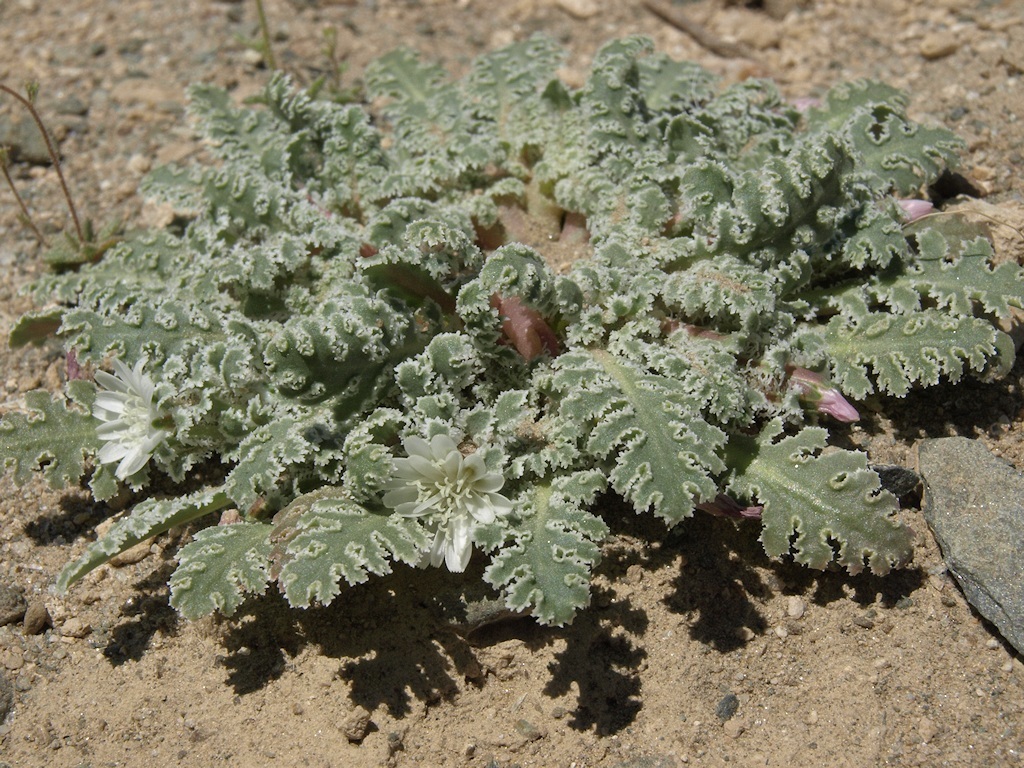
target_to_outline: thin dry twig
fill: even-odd
[[[43,139],[60,184],[64,196],[70,212],[79,242],[85,242],[85,236],[73,200],[60,164],[60,158],[56,151],[49,134],[39,114],[34,105],[34,89],[29,89],[29,98],[27,98],[5,84],[0,83],[0,90],[16,99],[28,112],[40,133]]]
[[[0,171],[4,177],[8,186],[13,194],[18,205],[21,211],[21,219],[32,231],[40,244],[46,247],[48,243],[45,237],[36,224],[26,204],[20,194],[10,174],[8,165],[9,159],[8,147],[0,147]]]
[[[751,50],[744,45],[723,40],[699,23],[693,20],[676,9],[659,0],[644,0],[644,5],[649,11],[689,36],[704,48],[717,55],[727,58],[744,58],[753,60],[755,57]]]

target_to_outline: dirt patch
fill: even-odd
[[[566,629],[544,629],[518,619],[477,627],[453,626],[433,595],[458,593],[464,581],[447,573],[406,570],[351,590],[326,610],[292,611],[274,596],[251,601],[235,619],[182,623],[168,606],[165,586],[179,537],[161,536],[136,562],[100,569],[63,599],[49,592],[57,573],[109,512],[77,493],[54,493],[37,484],[16,489],[8,477],[0,482],[0,578],[24,589],[26,603],[44,602],[53,626],[27,636],[19,623],[0,627],[0,692],[13,687],[13,711],[0,726],[0,761],[15,766],[276,765],[343,766],[722,766],[1021,765],[1024,751],[1024,665],[972,611],[945,572],[937,549],[917,510],[905,512],[919,538],[913,567],[886,578],[815,572],[766,560],[751,528],[698,518],[667,534],[658,523],[626,515],[615,531],[595,580],[593,606]],[[858,77],[880,78],[908,91],[914,117],[951,126],[969,142],[961,172],[985,198],[977,202],[1004,254],[1020,257],[1023,192],[1024,25],[1015,1],[887,0],[766,4],[773,13],[740,3],[692,2],[672,5],[711,36],[703,45],[636,3],[607,0],[405,1],[267,0],[277,62],[304,82],[329,70],[323,31],[333,29],[351,81],[376,54],[408,44],[459,73],[477,53],[542,30],[571,50],[562,75],[579,82],[597,48],[610,37],[640,32],[673,57],[696,60],[730,81],[750,76],[772,76],[790,98],[816,96],[833,83]],[[40,108],[51,123],[83,214],[96,220],[159,221],[135,190],[142,174],[155,165],[202,154],[184,113],[185,86],[198,80],[230,87],[239,98],[257,91],[268,75],[257,55],[238,40],[258,34],[251,3],[84,0],[15,0],[0,6],[0,80],[41,83]],[[865,421],[838,436],[841,443],[868,448],[877,462],[911,464],[914,442],[923,436],[966,435],[1024,468],[1020,363],[1008,378],[869,402]],[[16,291],[40,271],[39,250],[7,196],[0,210],[0,333],[32,303]],[[59,386],[63,362],[57,349],[0,352],[4,411],[19,407],[26,390]],[[27,203],[51,236],[68,223],[52,168],[19,164],[13,168]],[[718,57],[705,46],[710,38],[742,47],[743,58]]]

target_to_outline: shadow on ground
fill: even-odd
[[[617,587],[634,565],[648,572],[679,564],[664,601],[671,611],[687,617],[691,638],[722,653],[734,651],[770,628],[762,606],[777,593],[801,594],[820,604],[852,598],[863,604],[897,605],[923,584],[924,574],[913,569],[882,577],[813,571],[793,564],[769,561],[757,539],[757,526],[700,515],[667,533],[661,522],[617,507],[618,502],[605,500],[610,519],[616,519],[594,587],[592,607],[579,613],[571,627],[543,628],[529,618],[505,616],[470,632],[442,608],[438,595],[465,599],[481,581],[484,557],[475,559],[467,575],[398,566],[394,574],[345,589],[332,606],[293,610],[276,591],[248,600],[234,618],[213,620],[225,651],[217,661],[227,672],[227,682],[240,696],[258,692],[287,671],[292,660],[308,646],[339,662],[337,677],[346,683],[352,703],[372,711],[382,707],[397,719],[412,713],[414,701],[432,704],[453,699],[466,684],[483,686],[489,673],[479,663],[477,649],[515,640],[533,652],[556,645],[544,693],[555,698],[577,690],[577,704],[567,721],[573,728],[610,736],[633,724],[642,705],[640,672],[648,655],[643,646],[648,626],[648,614]],[[178,618],[167,603],[166,583],[174,563],[166,561],[136,586],[139,595],[124,612],[125,620],[114,628],[104,653],[113,665],[141,658],[156,631],[174,632]]]

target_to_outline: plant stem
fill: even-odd
[[[277,66],[271,45],[271,41],[269,29],[264,7],[262,0],[255,0],[258,21],[263,42],[263,52],[265,61],[269,69],[273,70],[277,70]]]
[[[33,232],[40,244],[46,247],[48,244],[47,240],[39,229],[31,215],[23,199],[19,193],[10,175],[8,164],[8,158],[6,148],[3,148],[0,152],[0,169],[18,204],[21,210],[24,221]]]
[[[32,101],[21,95],[5,84],[0,84],[0,91],[9,94],[17,100],[27,109],[44,140],[47,150],[57,174],[61,188],[71,214],[79,242],[84,244],[85,238],[77,212],[63,173],[61,168],[60,161],[48,132]]]

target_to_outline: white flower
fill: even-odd
[[[97,428],[97,436],[105,442],[97,455],[101,464],[119,463],[114,471],[117,478],[125,480],[143,468],[151,458],[154,451],[169,434],[169,430],[160,425],[167,418],[154,402],[155,383],[141,371],[146,359],[139,360],[131,370],[117,358],[111,361],[117,375],[101,371],[96,372],[95,379],[103,388],[97,393],[91,414],[104,423]]]
[[[493,522],[497,517],[507,515],[512,509],[511,501],[498,493],[505,481],[500,474],[488,472],[483,459],[477,454],[463,455],[450,437],[440,434],[429,441],[414,436],[403,441],[408,458],[394,460],[393,479],[388,483],[383,502],[403,517],[423,517],[428,526],[435,530],[434,542],[423,560],[436,567],[443,561],[451,572],[464,572],[472,553],[472,540],[476,526]]]

